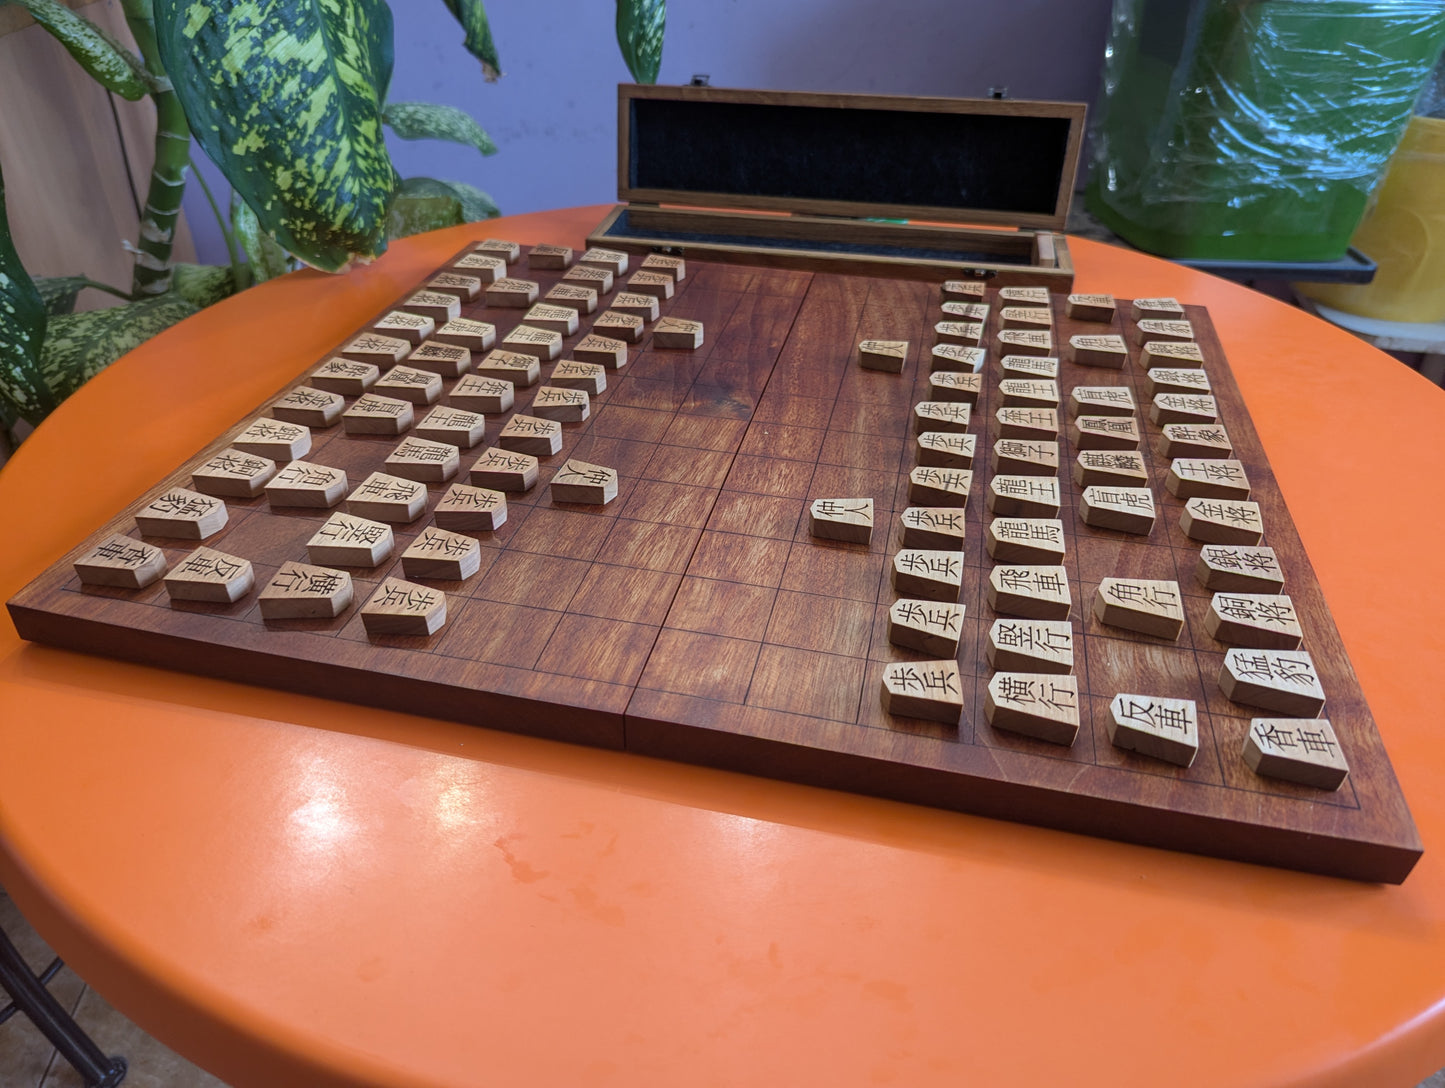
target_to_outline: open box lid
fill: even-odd
[[[1083,103],[744,90],[707,87],[619,85],[619,199],[626,202],[785,211],[838,216],[896,218],[1063,229],[1071,200],[1085,114]]]

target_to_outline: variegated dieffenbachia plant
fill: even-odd
[[[501,214],[487,194],[464,182],[398,177],[386,149],[383,127],[402,139],[442,139],[473,147],[485,157],[497,153],[496,144],[468,114],[444,105],[386,100],[393,64],[392,11],[384,0],[120,0],[139,55],[58,0],[0,0],[22,6],[107,90],[132,101],[149,95],[158,111],[155,157],[134,251],[136,269],[128,291],[73,276],[30,281],[10,244],[0,183],[0,419],[8,441],[18,418],[36,424],[69,392],[136,344],[211,302],[302,263],[338,273],[385,252],[387,239]],[[222,209],[207,188],[230,256],[229,267],[176,264],[171,255],[194,137],[232,186],[230,208]],[[655,83],[661,52],[666,0],[615,0],[619,49],[635,80]],[[483,0],[442,0],[463,29],[465,49],[478,59],[488,82],[502,74]],[[72,314],[76,296],[84,287],[98,287],[127,300],[111,310]]]

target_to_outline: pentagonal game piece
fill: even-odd
[[[192,487],[201,493],[219,497],[250,498],[260,493],[265,484],[274,476],[277,470],[276,462],[268,458],[242,452],[232,447],[218,452],[193,471],[191,479]]]
[[[929,376],[929,398],[933,401],[963,401],[972,406],[976,405],[982,390],[983,375],[979,373],[941,370],[932,372]]]
[[[812,501],[809,507],[809,530],[811,535],[818,538],[865,544],[869,543],[872,535],[874,506],[871,498],[823,498]]]
[[[1298,616],[1289,595],[1249,593],[1221,593],[1214,593],[1205,622],[1205,630],[1210,637],[1228,645],[1254,648],[1294,650],[1300,648],[1303,638]]]
[[[475,375],[479,377],[503,379],[518,387],[526,387],[535,384],[540,378],[540,364],[535,354],[518,352],[499,348],[489,353],[475,365]]]
[[[976,435],[953,432],[926,431],[916,437],[917,457],[919,465],[955,468],[968,468],[973,464],[977,439]]]
[[[630,292],[650,295],[660,300],[667,300],[672,298],[675,292],[675,285],[671,276],[654,272],[640,270],[629,278],[627,285]]]
[[[1177,299],[1170,297],[1134,299],[1131,305],[1130,316],[1134,321],[1147,320],[1181,320],[1184,316],[1184,309]]]
[[[1284,577],[1278,558],[1272,548],[1208,544],[1201,548],[1199,561],[1196,568],[1196,578],[1204,588],[1220,592],[1277,593],[1284,587]]]
[[[1156,696],[1120,693],[1112,700],[1106,727],[1111,742],[1117,747],[1185,767],[1191,766],[1198,753],[1199,739],[1197,706],[1193,700],[1164,698]]]
[[[1143,487],[1148,481],[1148,473],[1142,454],[1136,451],[1086,450],[1078,453],[1073,474],[1074,482],[1081,487],[1103,486]]]
[[[485,375],[471,374],[465,376],[457,382],[448,398],[453,406],[481,414],[499,414],[511,409],[515,399],[515,387],[511,380]],[[535,360],[529,360],[529,365],[535,364]]]
[[[1201,368],[1205,365],[1202,350],[1198,344],[1193,342],[1179,342],[1158,340],[1145,342],[1141,349],[1140,364],[1148,372],[1157,367],[1176,367]]]
[[[998,409],[995,414],[999,422],[999,438],[1034,439],[1048,441],[1056,439],[1059,432],[1058,410],[1046,408],[1024,408],[1004,407]]]
[[[582,422],[591,416],[590,395],[584,390],[551,386],[541,386],[534,396],[530,411],[533,415],[562,422]]]
[[[1277,712],[1290,717],[1317,718],[1324,706],[1325,695],[1312,659],[1308,652],[1234,648],[1226,652],[1218,680],[1221,691],[1232,701]]]
[[[575,334],[579,327],[578,313],[574,308],[540,302],[533,305],[521,319],[524,324],[558,333],[565,337]]]
[[[336,357],[329,360],[310,375],[309,380],[313,387],[348,396],[358,396],[366,392],[380,378],[380,368],[371,363]]]
[[[415,405],[428,405],[436,403],[443,393],[443,382],[439,374],[405,365],[398,365],[386,372],[373,388],[373,394],[406,401]]]
[[[665,254],[653,253],[644,258],[639,267],[644,270],[663,273],[671,276],[675,282],[682,282],[686,277],[686,266],[683,258]]]
[[[941,310],[945,317],[950,319],[981,323],[987,324],[991,310],[989,306],[983,303],[952,301],[946,301],[941,304]]]
[[[414,408],[408,401],[375,393],[367,393],[354,402],[342,415],[343,430],[348,434],[371,434],[394,435],[401,434],[412,425],[414,418]]]
[[[1128,350],[1123,338],[1117,335],[1098,335],[1078,334],[1070,337],[1069,360],[1079,365],[1115,369],[1121,369],[1128,363]]]
[[[889,612],[889,641],[893,644],[939,657],[956,657],[965,610],[963,605],[951,602],[930,601],[925,599],[902,598],[893,604]]]
[[[598,303],[598,293],[596,289],[575,284],[560,283],[553,286],[543,297],[548,302],[554,305],[569,307],[579,314],[589,314],[596,311]]]
[[[1050,306],[1050,295],[1047,287],[1037,286],[1008,286],[999,289],[998,296],[1000,302],[1023,304],[1037,306]]]
[[[463,272],[476,275],[485,283],[491,283],[506,276],[506,260],[501,257],[482,252],[475,251],[452,262],[451,267]]]
[[[1053,355],[1053,339],[1050,332],[1043,330],[1021,329],[1005,329],[998,333],[997,340],[1001,350],[1006,353],[1045,356]]]
[[[603,295],[613,289],[614,275],[609,269],[579,264],[567,271],[562,278],[564,282],[569,282],[593,288]]]
[[[626,341],[598,334],[595,330],[578,342],[573,349],[573,356],[580,361],[596,363],[612,370],[622,369],[628,362],[628,349]]]
[[[1153,399],[1150,411],[1150,420],[1157,425],[1173,423],[1187,423],[1201,424],[1217,422],[1218,412],[1215,398],[1209,394],[1159,393]]]
[[[1242,462],[1232,459],[1200,458],[1177,458],[1172,461],[1166,480],[1166,488],[1171,494],[1183,499],[1201,497],[1240,500],[1247,500],[1252,490]]]
[[[1047,307],[1033,306],[1006,306],[1000,310],[1000,320],[1002,329],[1051,329],[1053,325],[1053,314]]]
[[[463,532],[492,531],[504,524],[507,518],[507,506],[505,494],[497,490],[457,483],[451,486],[434,507],[433,520],[438,528]]]
[[[1070,395],[1070,415],[1100,416],[1105,415],[1133,416],[1137,408],[1132,390],[1126,385],[1108,386],[1075,386]]]
[[[1069,294],[1066,303],[1066,312],[1070,318],[1081,321],[1095,323],[1104,323],[1112,321],[1116,311],[1116,304],[1114,296],[1106,294]]]
[[[343,470],[304,461],[294,461],[280,470],[264,487],[269,506],[321,509],[330,508],[341,501],[349,486],[347,475]]]
[[[703,322],[671,316],[667,316],[660,319],[654,327],[652,344],[654,348],[676,350],[694,350],[701,347],[704,341],[704,327]]]
[[[279,462],[287,462],[303,456],[311,449],[311,437],[309,429],[303,425],[263,418],[253,422],[234,438],[231,443],[232,447],[245,453],[253,454]]]
[[[1002,395],[1002,402],[1005,407],[1041,407],[1054,409],[1058,408],[1060,401],[1059,387],[1055,381],[1043,379],[1028,379],[1012,378],[999,381],[999,391]]]
[[[439,328],[432,338],[434,342],[453,345],[465,348],[471,352],[481,352],[489,349],[494,345],[496,337],[496,325],[467,318],[460,317],[448,322]]]
[[[1156,515],[1152,492],[1146,487],[1091,486],[1084,488],[1079,509],[1082,521],[1091,527],[1147,536],[1153,529]]]
[[[942,296],[944,300],[972,302],[982,302],[986,296],[986,286],[983,282],[960,280],[950,280],[944,282],[942,286]]]
[[[1059,373],[1059,360],[1053,357],[1029,355],[1007,354],[1000,358],[999,368],[1006,377],[1032,377],[1050,380],[1057,380]]]
[[[403,301],[402,310],[429,317],[437,324],[441,324],[460,316],[460,300],[453,294],[436,291],[424,290],[415,293]]]
[[[388,455],[383,466],[388,473],[405,479],[427,483],[439,483],[451,479],[459,469],[459,453],[457,447],[449,443],[433,441],[409,435]]]
[[[271,404],[269,410],[273,418],[286,422],[311,427],[325,428],[331,426],[340,418],[345,406],[344,398],[338,393],[303,386],[293,389]]]
[[[963,401],[923,401],[915,404],[913,414],[915,435],[928,430],[960,432],[966,430],[971,420],[971,404]]]
[[[550,483],[551,498],[554,502],[602,505],[611,502],[618,495],[618,475],[615,469],[569,458],[554,475]]]
[[[1056,565],[1016,565],[1000,564],[991,569],[985,595],[989,605],[1000,614],[1028,619],[1062,621],[1067,620],[1073,607],[1066,568]]]
[[[910,471],[908,495],[909,501],[921,505],[966,508],[973,479],[973,472],[968,469],[944,468],[929,466],[918,466]]]
[[[347,496],[347,511],[357,516],[391,523],[410,523],[426,511],[427,489],[422,483],[375,471]]]
[[[909,507],[900,515],[901,543],[904,548],[921,549],[937,549],[961,551],[966,530],[964,512],[959,508],[936,507]]]
[[[357,337],[342,348],[340,354],[345,358],[382,367],[393,365],[401,361],[410,351],[411,345],[406,339],[369,333]]]
[[[1160,393],[1207,394],[1212,393],[1212,385],[1206,373],[1203,369],[1167,367],[1158,367],[1148,372],[1146,379],[1146,391],[1151,398]]]
[[[475,539],[439,528],[426,527],[403,552],[401,559],[403,573],[407,578],[461,581],[477,573],[481,563],[480,547]]]
[[[998,517],[991,520],[986,528],[985,543],[989,555],[999,563],[1030,563],[1053,564],[1061,562],[1065,553],[1065,541],[1063,523],[1057,519],[1015,518]]]
[[[1164,425],[1157,447],[1160,454],[1167,458],[1229,458],[1232,454],[1232,444],[1224,427],[1218,424],[1206,424],[1202,425],[1173,423]]]
[[[987,506],[991,513],[1004,517],[1047,518],[1057,517],[1061,507],[1059,483],[1056,477],[1024,475],[996,474],[989,480]]]
[[[532,455],[492,447],[484,451],[469,470],[469,481],[473,486],[505,492],[518,493],[525,492],[536,484],[539,471],[538,459]]]
[[[1186,536],[1201,543],[1258,545],[1263,535],[1262,517],[1258,503],[1250,501],[1191,498],[1186,503],[1181,515],[1180,525]]]
[[[423,586],[397,578],[386,578],[359,612],[368,636],[430,636],[442,627],[447,620],[446,595],[441,590]]]
[[[550,378],[551,385],[558,387],[583,391],[590,396],[596,396],[607,389],[606,368],[599,364],[565,359],[557,363]]]
[[[526,308],[536,301],[541,290],[537,282],[508,277],[496,281],[487,286],[485,291],[486,305],[491,306],[509,308]]]
[[[292,561],[284,562],[258,594],[259,611],[264,620],[319,619],[335,618],[351,604],[353,594],[352,579],[348,572]]]
[[[473,248],[473,252],[479,254],[499,259],[508,264],[512,263],[518,260],[520,256],[520,247],[518,243],[507,240],[493,238],[489,238],[476,243]]]
[[[462,449],[470,449],[481,442],[485,433],[485,417],[481,414],[448,406],[439,406],[431,411],[415,428],[415,437],[434,442],[443,442]]]
[[[436,323],[431,317],[420,314],[396,310],[390,312],[373,324],[372,329],[383,336],[402,339],[413,345],[419,345],[435,332]]]
[[[474,301],[480,297],[483,285],[481,278],[476,276],[451,272],[438,274],[426,284],[429,292],[454,295],[460,301]]]
[[[574,252],[571,247],[549,244],[536,244],[528,252],[528,266],[535,269],[560,270],[570,267],[574,259]]]
[[[995,473],[1040,476],[1056,475],[1059,468],[1059,442],[1050,440],[1000,439],[994,443],[991,467]]]
[[[1095,618],[1102,624],[1176,641],[1184,628],[1184,612],[1179,587],[1176,581],[1104,578],[1096,592],[1093,610]]]
[[[223,529],[229,519],[224,501],[188,489],[173,487],[163,492],[135,513],[135,523],[143,535],[189,540],[204,540]]]
[[[87,585],[137,589],[150,585],[164,573],[166,562],[165,553],[159,548],[121,534],[113,534],[92,548],[74,562],[74,569],[81,583]]]
[[[622,251],[607,249],[593,246],[587,249],[578,259],[579,264],[603,268],[616,275],[620,275],[626,272],[629,266],[628,254]]]
[[[1071,434],[1076,450],[1138,450],[1141,440],[1137,421],[1132,417],[1102,415],[1086,416],[1082,415],[1075,418],[1071,427]]]
[[[542,361],[555,360],[561,354],[563,337],[557,332],[528,325],[518,325],[501,339],[501,346],[509,351],[533,356]]]
[[[458,378],[472,367],[472,358],[470,350],[457,344],[433,341],[416,348],[406,359],[406,365],[411,368],[429,372],[444,378]]]
[[[1195,338],[1191,323],[1183,320],[1166,320],[1144,319],[1136,323],[1133,342],[1141,346],[1147,342],[1193,342]]]
[[[512,452],[528,454],[537,457],[554,455],[562,449],[562,429],[558,422],[527,414],[515,413],[498,435],[497,442],[502,448]]]
[[[1323,719],[1256,718],[1251,721],[1242,753],[1244,761],[1258,774],[1325,790],[1337,790],[1348,776],[1349,770],[1339,741],[1329,721]]]
[[[312,563],[322,566],[375,568],[391,556],[394,546],[394,535],[390,525],[347,513],[338,512],[331,515],[307,543],[307,555]]]
[[[920,549],[904,548],[895,554],[892,569],[892,585],[901,596],[956,603],[960,595],[963,569],[963,555],[957,550]]]
[[[612,312],[638,316],[644,323],[656,320],[660,312],[659,302],[654,296],[633,292],[620,292],[613,297],[610,304]]]
[[[930,371],[950,371],[973,373],[980,371],[986,363],[987,354],[984,348],[944,342],[935,345],[930,352]]]
[[[1074,668],[1073,626],[1066,620],[1050,620],[1011,618],[1000,618],[994,622],[987,636],[986,657],[990,668],[999,671],[1012,672],[1069,674]]]
[[[995,727],[1064,746],[1071,746],[1077,737],[1079,726],[1079,698],[1077,680],[1073,675],[996,672],[987,686],[985,702],[985,718]]]
[[[941,321],[933,325],[938,344],[951,344],[965,346],[978,346],[981,342],[986,328],[981,322]]]
[[[963,709],[962,682],[957,662],[951,659],[937,661],[891,662],[884,665],[881,695],[882,707],[886,713],[957,724]]]

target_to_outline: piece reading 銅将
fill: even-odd
[[[1157,367],[1147,373],[1146,380],[1146,392],[1151,399],[1161,393],[1198,394],[1209,394],[1213,391],[1210,379],[1204,370],[1195,368]]]
[[[1183,630],[1185,618],[1180,590],[1177,582],[1170,580],[1153,580],[1104,578],[1096,591],[1093,609],[1094,617],[1102,624],[1170,640],[1177,640]]]
[[[1303,633],[1291,598],[1287,595],[1277,594],[1216,592],[1212,598],[1205,621],[1205,630],[1209,636],[1227,645],[1251,648],[1291,650],[1298,649],[1303,641]]]
[[[985,718],[994,727],[1060,745],[1071,746],[1077,737],[1080,725],[1078,682],[1072,674],[996,672],[990,680],[986,689]]]
[[[1185,767],[1191,766],[1198,753],[1199,741],[1197,704],[1192,700],[1165,698],[1155,696],[1120,693],[1112,700],[1106,727],[1111,742],[1117,747]]]
[[[213,455],[193,471],[191,478],[191,488],[204,494],[226,498],[250,498],[260,494],[265,484],[276,474],[278,466],[274,460],[228,448]]]
[[[808,513],[810,534],[817,538],[864,544],[870,543],[874,521],[874,507],[872,498],[822,498],[811,501]]]
[[[1199,344],[1191,341],[1185,342],[1161,340],[1147,342],[1141,347],[1140,364],[1147,372],[1157,368],[1185,368],[1202,369],[1205,364],[1202,349]]]

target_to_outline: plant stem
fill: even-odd
[[[127,302],[136,301],[134,296],[120,289],[104,283],[92,280],[87,277],[75,277],[83,281],[83,287],[94,289],[110,294]]]
[[[228,255],[233,287],[237,292],[249,285],[249,269],[244,269],[239,257],[234,231],[230,228],[220,209],[217,201],[201,170],[192,162],[192,168],[196,179],[199,183],[221,231]]]

